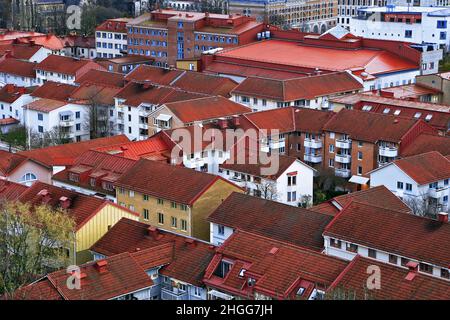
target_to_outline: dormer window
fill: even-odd
[[[302,296],[304,294],[305,290],[305,288],[301,287],[297,290],[296,295],[298,296]]]
[[[372,108],[372,106],[366,106],[368,105],[362,107],[362,111],[370,111]]]
[[[92,187],[95,187],[96,185],[96,179],[94,178],[90,178],[90,181],[89,182]]]
[[[68,175],[69,180],[75,182],[79,182],[79,175],[75,173],[69,173],[69,177]]]
[[[216,269],[214,273],[214,275],[219,277],[221,278],[225,278],[232,266],[232,263],[224,260],[222,260]]]

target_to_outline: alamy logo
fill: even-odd
[[[66,25],[69,30],[80,30],[81,28],[81,20],[82,10],[80,6],[74,5],[70,5],[72,6],[68,6],[66,11],[67,15]]]
[[[368,265],[366,272],[370,276],[367,278],[366,285],[367,289],[372,290],[382,289],[381,288],[381,270],[379,266],[374,265],[370,265],[369,267]]]
[[[67,267],[66,272],[66,273],[71,275],[66,279],[66,285],[69,290],[77,290],[81,289],[81,280],[80,282],[81,275],[80,268],[75,265],[71,265]]]

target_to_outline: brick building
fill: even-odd
[[[128,53],[155,57],[156,65],[160,66],[175,65],[176,60],[192,59],[200,56],[202,52],[218,48],[227,48],[245,44],[256,40],[257,33],[262,31],[264,24],[256,22],[253,18],[239,15],[228,15],[193,12],[186,12],[160,9],[143,15],[128,22]]]

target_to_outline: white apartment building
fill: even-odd
[[[62,136],[74,142],[82,141],[90,139],[90,130],[86,123],[90,113],[90,106],[75,104],[49,99],[38,99],[23,106],[24,112],[24,124],[35,133],[42,134],[56,131],[61,132]]]
[[[29,95],[25,87],[19,87],[9,84],[0,89],[0,119],[13,118],[17,120],[22,124],[24,124],[23,105],[31,102],[35,99]]]
[[[397,160],[370,172],[370,186],[373,187],[383,185],[400,198],[416,210],[423,211],[430,207],[431,210],[442,211],[446,212],[449,211],[449,198],[450,194],[449,190],[450,172],[450,160],[445,157],[436,151],[434,151]]]
[[[29,87],[39,85],[34,68],[37,65],[34,63],[22,60],[7,58],[0,62],[0,87],[10,84],[21,87]]]
[[[106,21],[96,28],[95,38],[97,55],[98,58],[114,58],[123,56],[123,52],[127,52],[127,31],[126,24],[128,20],[126,19],[111,19]]]
[[[357,36],[371,39],[392,40],[421,44],[425,43],[430,44],[435,44],[445,51],[449,51],[450,41],[450,7],[405,7],[387,6],[385,7],[377,7],[361,8],[357,10],[357,14],[350,19],[350,32]]]
[[[316,170],[295,158],[280,155],[276,158],[278,169],[277,173],[269,176],[261,174],[263,165],[247,163],[245,164],[221,164],[219,170],[219,175],[245,189],[251,195],[293,206],[307,206],[312,205],[313,197],[313,178]]]
[[[156,106],[148,103],[141,103],[138,107],[126,105],[126,99],[115,97],[115,107],[109,120],[113,123],[114,131],[118,134],[124,134],[131,140],[144,140],[148,138],[148,125],[147,118],[150,113],[156,110]]]

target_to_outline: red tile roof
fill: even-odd
[[[107,85],[100,84],[96,84],[85,82],[80,85],[79,88],[74,91],[69,98],[70,101],[79,104],[83,104],[92,106],[92,104],[107,106],[114,106],[115,102],[114,98],[121,89],[120,87],[114,87]]]
[[[60,108],[66,105],[67,103],[68,102],[42,98],[44,99],[39,99],[27,104],[23,106],[24,109],[28,109],[47,113]]]
[[[246,95],[252,97],[258,97],[283,102],[305,99],[310,100],[318,97],[331,95],[339,93],[343,93],[350,92],[362,89],[362,84],[357,81],[353,76],[346,72],[338,72],[336,73],[330,73],[322,75],[317,75],[285,80],[276,80],[263,78],[251,77],[246,79],[237,86],[232,92],[232,94],[241,95]]]
[[[71,202],[70,206],[67,210],[70,216],[74,219],[76,226],[76,230],[78,230],[86,223],[101,209],[106,205],[111,203],[109,201],[86,195],[66,189],[61,188],[38,181],[35,182],[35,183],[19,196],[18,200],[23,203],[27,203],[31,205],[39,205],[43,204],[43,196],[39,193],[43,190],[47,190],[51,197],[50,201],[45,203],[48,205],[53,207],[57,207],[61,204],[59,199],[63,196],[68,198]]]
[[[111,194],[115,197],[115,191],[104,189],[102,185],[103,181],[114,183],[120,176],[134,165],[137,161],[105,153],[99,151],[89,150],[84,153],[75,159],[75,163],[71,167],[64,170],[53,175],[52,179],[63,182],[67,184],[79,186],[83,188],[99,191],[99,192]],[[80,177],[79,182],[70,181],[69,176],[70,172],[71,173],[87,174],[86,180]],[[93,187],[89,178],[96,178],[96,185]]]
[[[225,180],[221,177],[178,166],[171,165],[155,161],[144,159],[140,159],[135,165],[124,173],[116,182],[116,186],[133,190],[156,197],[169,200],[183,204],[192,205],[197,199],[202,194],[207,190],[218,180]]]
[[[266,41],[255,42],[235,48],[231,48],[218,53],[217,56],[244,60],[250,60],[269,64],[287,65],[314,70],[317,68],[321,70],[338,71],[343,71],[353,69],[363,69],[370,74],[381,74],[385,73],[409,70],[416,70],[420,68],[417,64],[403,58],[387,51],[363,48],[361,49],[349,50],[338,48],[320,47],[305,45],[298,42],[274,39]],[[302,60],[297,58],[302,56]]]
[[[96,27],[96,31],[105,31],[110,32],[123,33],[127,34],[127,29],[126,25],[130,20],[131,19],[123,18],[118,18],[116,19],[109,19],[104,21],[103,23]]]
[[[0,100],[1,102],[12,103],[22,96],[23,94],[32,92],[30,91],[32,90],[24,87],[19,87],[12,84],[6,84],[4,87],[0,88]]]
[[[350,139],[375,143],[378,141],[385,141],[398,143],[402,140],[403,136],[417,124],[418,120],[399,117],[356,110],[351,110],[343,109],[324,125],[324,130],[331,132],[344,133],[349,135]]]
[[[323,132],[323,128],[328,121],[335,116],[335,112],[321,111],[312,109],[302,108],[293,108],[294,112],[295,126],[295,130],[299,132],[315,133],[318,134]]]
[[[279,130],[279,133],[295,132],[295,123],[294,108],[287,107],[289,108],[279,108],[271,110],[249,113],[243,116],[243,118],[248,120],[250,124],[254,129],[255,125],[257,129],[263,129],[268,130],[269,133],[272,130]],[[243,122],[242,125],[246,125]]]
[[[291,243],[299,246],[317,251],[321,251],[323,247],[323,240],[322,233],[327,224],[332,220],[331,216],[318,213],[305,209],[291,206],[239,193],[234,192],[218,206],[214,212],[208,217],[208,221],[235,229],[239,229],[272,238],[277,240]]]
[[[327,295],[329,299],[338,298],[333,295],[343,291],[353,297],[350,299],[367,300],[450,300],[449,282],[447,281],[419,273],[411,280],[406,280],[409,270],[370,259],[357,256],[340,276],[327,291]],[[381,288],[373,290],[367,289],[367,284],[372,273],[368,273],[369,267],[378,267],[381,273]]]
[[[170,87],[162,86],[156,86],[148,84],[142,84],[130,82],[116,95],[117,98],[124,99],[126,105],[137,107],[142,103],[148,103],[158,105],[171,102],[187,100],[203,97],[206,95],[193,93]]]
[[[95,37],[94,36],[74,35],[67,35],[60,38],[65,48],[66,47],[73,47],[86,48],[95,49],[96,47]]]
[[[353,201],[342,210],[325,229],[323,235],[362,245],[372,248],[399,255],[407,258],[430,263],[448,268],[450,260],[450,252],[446,246],[436,244],[442,244],[449,243],[450,239],[450,224],[441,222],[427,218],[417,216],[357,202]]]
[[[190,123],[196,121],[202,121],[221,118],[222,117],[228,117],[245,113],[251,112],[251,109],[240,104],[232,101],[221,96],[216,96],[212,97],[207,97],[168,103],[164,104],[174,115],[184,123]]]
[[[104,69],[102,67],[91,60],[85,59],[76,59],[69,57],[57,55],[50,55],[42,61],[36,65],[35,70],[42,70],[50,72],[54,72],[59,73],[76,76],[79,70],[90,64],[92,65],[92,69]]]
[[[35,97],[49,99],[61,101],[66,101],[70,96],[78,87],[72,85],[59,83],[57,82],[47,81],[41,86],[36,89],[31,95]]]
[[[21,60],[9,58],[0,62],[0,73],[5,73],[14,75],[22,77],[32,78],[36,78],[36,73],[34,69],[36,65],[36,63]]]
[[[12,153],[2,150],[0,150],[0,176],[6,177],[10,175],[14,170],[27,160],[27,158],[26,157],[19,154]]]
[[[85,275],[80,280],[81,289],[73,290],[69,289],[66,283],[68,279],[71,275],[67,273],[65,269],[50,273],[38,282],[19,289],[15,294],[14,299],[31,300],[39,299],[50,300],[107,300],[148,288],[154,285],[153,281],[149,277],[142,267],[130,253],[123,253],[99,261],[87,263],[80,266],[80,275]],[[103,269],[106,271],[99,271],[98,262],[102,263],[107,262]]]
[[[110,72],[102,70],[91,69],[84,74],[75,80],[78,84],[82,84],[86,82],[89,83],[102,85],[107,86],[124,87],[125,83],[124,79],[124,75],[120,73]]]
[[[401,150],[401,156],[404,157],[416,155],[433,151],[437,151],[444,155],[450,155],[450,137],[446,136],[433,135],[424,133],[417,136],[413,143],[409,144]]]
[[[187,91],[200,93],[213,95],[217,95],[225,97],[231,97],[230,92],[239,84],[231,79],[226,77],[216,76],[204,74],[199,72],[185,71],[181,76],[171,83],[172,86],[180,88]]]
[[[28,187],[24,185],[9,181],[0,179],[0,202],[3,201],[14,201],[18,199],[20,195],[28,189]]]
[[[54,146],[52,146],[45,148],[19,152],[19,154],[23,155],[40,163],[48,167],[59,166],[67,166],[75,163],[75,159],[88,150],[104,146],[115,145],[119,143],[125,143],[130,141],[125,135],[114,136],[72,143]]]
[[[136,260],[147,269],[158,266],[164,265],[160,272],[164,275],[189,283],[200,286],[204,272],[215,252],[214,247],[209,244],[199,240],[190,241],[191,238],[186,237],[155,228],[155,233],[149,233],[150,225],[124,218],[122,218],[101,238],[92,246],[90,250],[106,256],[109,256],[124,252],[128,252],[132,253]]]
[[[296,294],[300,287],[314,288],[319,286],[325,288],[331,285],[348,264],[346,261],[319,253],[307,250],[268,238],[239,230],[229,237],[217,251],[217,254],[206,271],[204,281],[208,286],[217,288],[245,298],[252,298],[255,291],[277,299],[289,299],[296,298]],[[213,274],[221,259],[231,260],[233,263],[229,272],[224,279]],[[257,280],[252,288],[247,285],[247,277]],[[307,299],[313,290],[307,290],[299,299]],[[239,276],[244,268],[243,277]]]
[[[39,45],[51,50],[56,51],[64,49],[64,44],[61,38],[57,37],[56,35],[50,34],[41,35],[37,34],[29,37],[22,37],[17,39],[16,42],[19,43],[28,44],[32,42],[33,43],[37,45]]]
[[[180,70],[169,69],[146,65],[141,65],[128,74],[125,78],[127,81],[142,82],[140,83],[149,82],[164,85],[168,85],[172,83],[175,79],[182,75],[184,71]]]
[[[139,141],[134,141],[115,145],[100,147],[96,149],[98,151],[116,155],[116,156],[120,156],[128,159],[137,160],[141,158],[152,158],[159,155],[163,156],[169,152],[169,146],[158,136],[153,136],[148,139]]]
[[[450,179],[450,161],[437,151],[433,151],[396,160],[393,163],[416,182],[421,185],[430,183],[445,179]]]
[[[3,119],[0,119],[0,126],[5,125],[11,125],[20,123],[20,121],[14,118],[7,118]]]

